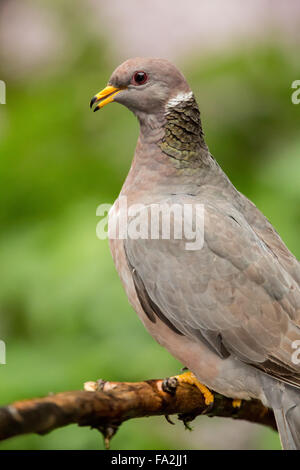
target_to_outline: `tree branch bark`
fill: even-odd
[[[142,382],[131,383],[125,382],[105,382],[101,380],[97,382],[86,382],[84,391],[72,391],[60,393],[41,398],[19,401],[7,406],[0,408],[0,440],[27,433],[45,434],[55,429],[75,422],[80,426],[90,426],[101,431],[104,436],[106,447],[122,422],[134,418],[161,415],[169,416],[176,413],[185,424],[202,414],[240,419],[268,426],[276,430],[275,420],[272,410],[265,407],[258,400],[242,401],[240,407],[234,407],[232,400],[213,392],[214,402],[212,406],[207,407],[202,394],[196,386],[177,382],[175,377],[163,380],[149,380]]]

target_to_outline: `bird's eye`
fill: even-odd
[[[135,72],[132,78],[132,83],[135,85],[143,85],[148,79],[148,77],[146,73],[142,71],[139,71]]]

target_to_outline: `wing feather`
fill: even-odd
[[[136,289],[142,306],[153,322],[155,314],[178,333],[190,336],[200,341],[204,341],[220,355],[226,357],[231,354],[271,375],[300,387],[300,366],[292,362],[293,349],[292,344],[294,340],[300,339],[300,287],[296,280],[300,277],[300,268],[293,263],[293,276],[286,270],[284,264],[247,221],[243,215],[233,207],[227,204],[214,204],[210,202],[205,204],[204,221],[204,244],[201,250],[186,250],[185,239],[156,240],[146,239],[126,239],[124,245],[129,265],[132,270]]]

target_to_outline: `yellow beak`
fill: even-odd
[[[94,112],[101,108],[107,104],[113,101],[116,94],[120,92],[124,88],[116,88],[112,86],[109,85],[93,97],[90,103],[90,107],[92,108],[92,106],[96,103],[98,103],[96,107],[94,108]]]

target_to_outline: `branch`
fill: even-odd
[[[201,391],[193,385],[180,383],[173,377],[163,380],[151,380],[133,383],[123,382],[105,382],[101,380],[97,382],[86,382],[84,391],[73,391],[60,393],[41,398],[19,401],[7,406],[0,408],[0,440],[23,434],[30,433],[46,434],[52,430],[75,422],[80,426],[90,426],[99,430],[103,433],[106,447],[122,422],[134,418],[159,415],[165,415],[169,421],[168,416],[176,413],[185,424],[201,414],[239,419],[262,424],[277,430],[272,410],[265,408],[259,400],[242,401],[240,407],[234,407],[232,400],[213,392],[215,402],[207,408]]]

